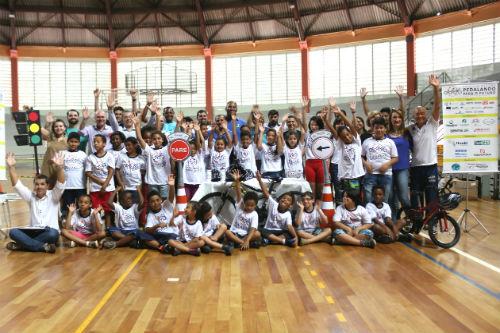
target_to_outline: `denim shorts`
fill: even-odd
[[[364,235],[370,238],[374,238],[374,234],[372,230],[368,229],[364,229],[359,232],[360,235]],[[335,229],[333,232],[334,237],[336,237],[343,234],[347,234],[345,230],[338,228],[339,229]]]
[[[324,229],[317,227],[315,228],[301,229],[297,229],[298,231],[302,231],[310,234],[314,236],[316,236],[320,234]]]
[[[138,229],[122,229],[118,227],[112,226],[107,229],[107,234],[111,237],[113,233],[117,232],[121,233],[126,236],[131,235],[133,235],[136,239],[145,240],[154,240],[153,236],[145,232]]]
[[[160,196],[164,199],[168,198],[169,190],[169,186],[167,185],[154,185],[148,184],[148,191],[150,192],[154,190],[160,193]]]

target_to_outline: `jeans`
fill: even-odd
[[[392,217],[393,221],[396,221],[396,215],[400,207],[404,207],[406,208],[411,206],[410,202],[409,187],[409,169],[404,169],[400,170],[393,170],[393,181],[392,192],[389,198],[389,202],[392,212]]]
[[[365,203],[369,203],[372,202],[373,187],[377,185],[384,187],[384,202],[388,202],[389,195],[391,191],[392,187],[392,176],[383,174],[369,174],[367,173],[364,178],[364,183]]]
[[[9,234],[10,238],[27,251],[36,252],[45,252],[43,245],[46,243],[52,244],[56,243],[59,237],[59,231],[49,227],[44,228],[46,229],[20,229],[16,228],[11,230]]]
[[[341,204],[342,202],[342,194],[341,190],[340,181],[338,177],[338,164],[336,164],[330,163],[330,172],[333,185],[334,189],[334,197],[337,204]]]
[[[433,164],[435,165],[410,167],[410,178],[411,182],[410,186],[411,192],[411,204],[412,208],[417,208],[422,205],[424,205],[424,203],[420,201],[420,194],[425,193],[425,203],[427,205],[438,198],[438,173],[437,164]]]

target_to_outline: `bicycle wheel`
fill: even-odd
[[[450,248],[454,246],[459,241],[460,237],[460,227],[456,220],[447,214],[443,212],[442,214],[436,214],[431,220],[428,225],[429,227],[428,232],[431,239],[433,243],[443,248]]]
[[[215,193],[210,193],[201,198],[199,202],[207,202],[211,205],[213,214],[218,218],[221,223],[224,223],[229,226],[231,225],[234,217],[236,209],[235,204],[235,200],[229,195],[224,193],[218,192],[213,192]]]

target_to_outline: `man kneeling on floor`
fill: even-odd
[[[23,200],[25,200],[30,205],[30,223],[29,227],[21,227],[12,229],[9,234],[10,238],[15,242],[9,242],[6,246],[8,250],[21,250],[35,252],[41,252],[54,253],[56,248],[55,244],[59,237],[58,213],[59,209],[59,202],[65,187],[65,181],[63,165],[63,158],[61,153],[56,154],[51,162],[52,162],[57,171],[57,182],[52,190],[48,190],[48,178],[44,175],[36,175],[34,179],[34,192],[31,191],[20,181],[15,169],[16,161],[13,153],[8,153],[6,160],[12,184]]]

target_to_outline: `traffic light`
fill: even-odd
[[[38,146],[42,144],[42,138],[40,118],[40,114],[38,110],[36,110],[30,109],[30,110],[26,112],[27,120],[28,135],[30,140],[30,145],[33,146]]]

